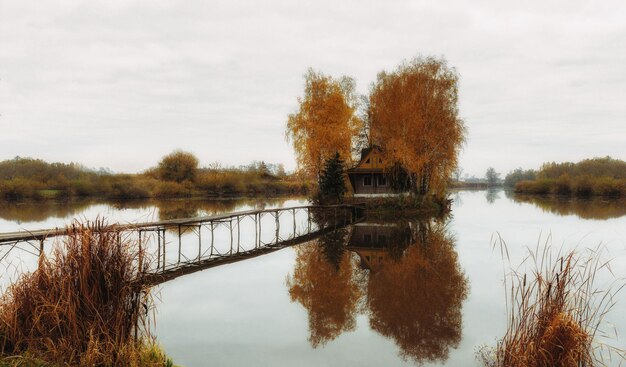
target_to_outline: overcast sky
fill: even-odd
[[[302,76],[309,66],[334,76],[347,75],[356,78],[358,91],[365,94],[379,71],[392,69],[403,60],[420,54],[442,56],[460,73],[460,113],[468,126],[469,137],[460,159],[464,171],[481,177],[489,165],[504,173],[515,167],[537,167],[544,161],[576,160],[607,155],[626,160],[626,0],[584,1],[338,1],[26,1],[0,0],[0,160],[24,155],[54,161],[76,161],[91,167],[108,167],[116,171],[137,172],[154,165],[164,155],[177,148],[195,152],[203,165],[215,161],[235,166],[255,160],[283,163],[290,169],[295,167],[294,154],[283,136],[287,115],[295,110],[304,86]]]

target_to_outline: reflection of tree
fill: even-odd
[[[450,348],[458,347],[461,337],[461,305],[467,294],[467,282],[460,268],[452,238],[445,234],[444,227],[439,224],[433,227],[427,226],[416,226],[415,244],[406,249],[401,259],[397,261],[390,259],[376,271],[370,275],[367,304],[370,312],[370,323],[372,328],[387,337],[393,338],[400,348],[402,356],[417,362],[443,360],[447,358]]]
[[[70,200],[66,201],[60,200],[44,200],[42,201],[14,202],[1,201],[0,206],[0,218],[10,221],[20,222],[43,221],[49,218],[65,218],[76,215],[90,206],[96,203],[91,200]]]
[[[357,311],[357,307],[361,294],[360,288],[354,278],[355,270],[355,263],[350,253],[346,251],[344,246],[346,234],[346,230],[339,230],[323,237],[314,243],[296,248],[297,258],[293,276],[288,276],[287,283],[292,301],[298,301],[307,309],[309,318],[310,341],[313,347],[324,344],[346,331],[354,330],[356,323],[355,318]]]
[[[386,337],[393,339],[400,348],[402,357],[418,362],[445,360],[451,348],[457,347],[461,339],[462,303],[467,295],[467,281],[460,268],[452,237],[446,234],[443,221],[403,221],[394,223],[378,222],[360,223],[351,228],[349,240],[344,229],[323,236],[316,242],[298,247],[294,274],[286,280],[292,301],[298,301],[307,309],[309,317],[310,341],[314,347],[332,340],[343,332],[355,329],[355,315],[367,309],[371,328]],[[349,253],[353,252],[359,255],[364,270],[359,270]],[[363,291],[367,291],[367,301],[361,303]]]
[[[310,218],[312,222],[316,224],[319,228],[323,228],[338,225],[342,225],[349,220],[349,213],[347,209],[331,207],[314,207],[309,209]],[[318,203],[314,202],[313,205],[318,205]]]
[[[496,200],[500,198],[499,191],[499,190],[492,189],[488,189],[486,192],[485,197],[488,203],[491,204],[495,203]]]
[[[323,254],[327,261],[335,267],[336,271],[340,270],[343,261],[346,253],[345,243],[347,232],[347,228],[341,228],[323,236],[317,241]]]
[[[117,209],[149,209],[156,206],[159,210],[159,219],[165,220],[217,214],[234,211],[242,207],[249,207],[259,209],[263,209],[268,206],[280,206],[288,199],[284,198],[267,199],[245,198],[235,198],[237,199],[169,200],[148,200],[102,201],[95,199],[51,200],[16,202],[0,202],[0,218],[10,221],[20,222],[43,221],[49,218],[65,218],[78,216],[91,206],[104,204]]]
[[[603,220],[621,217],[626,215],[626,199],[608,199],[600,198],[580,199],[565,197],[535,196],[527,195],[512,195],[511,197],[515,202],[526,203],[532,203],[544,211],[562,216],[567,215],[575,215],[583,219],[596,219]]]
[[[171,201],[163,201],[157,202],[158,211],[160,220],[165,220],[196,217],[198,214],[199,206],[198,202],[178,200],[173,200]]]
[[[235,199],[190,200],[162,200],[154,201],[154,205],[158,206],[159,212],[159,218],[162,220],[188,218],[198,216],[204,216],[215,215],[223,213],[233,212],[239,208],[246,206],[262,210],[268,205],[281,205],[286,199],[255,199],[237,198]]]

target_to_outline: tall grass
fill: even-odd
[[[614,304],[612,297],[622,288],[597,289],[595,283],[599,271],[608,269],[608,263],[601,260],[599,251],[591,251],[585,256],[580,256],[574,251],[553,257],[551,248],[547,244],[542,248],[538,247],[533,251],[529,251],[529,256],[524,262],[531,261],[531,272],[513,271],[505,282],[507,293],[507,332],[494,349],[484,349],[478,354],[485,366],[491,367],[588,366],[604,366],[605,351],[615,352],[623,358],[623,352],[616,349],[603,349],[598,342],[601,322]],[[500,240],[501,252],[508,254],[505,243]]]
[[[102,220],[85,224],[76,222],[69,227],[70,233],[61,243],[57,243],[50,256],[41,255],[37,270],[23,276],[6,290],[0,299],[0,356],[26,356],[57,365],[114,366],[165,365],[165,358],[147,358],[145,341],[151,341],[146,317],[153,306],[149,291],[136,280],[140,278],[139,259],[147,259],[138,243],[122,237]]]

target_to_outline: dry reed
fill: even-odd
[[[6,290],[0,299],[0,357],[15,356],[39,359],[54,365],[114,366],[165,365],[164,357],[146,363],[145,352],[152,339],[149,335],[147,316],[152,307],[152,300],[148,290],[141,286],[138,259],[146,259],[145,254],[136,241],[131,241],[101,220],[84,224],[76,222],[69,227],[71,233],[56,245],[50,256],[41,255],[37,271],[23,276]]]
[[[548,243],[529,251],[529,255],[522,263],[531,262],[532,273],[516,271],[505,277],[505,287],[507,294],[507,332],[494,349],[482,348],[478,355],[486,367],[546,367],[605,366],[605,356],[618,355],[620,359],[624,359],[623,351],[599,342],[600,326],[605,316],[614,305],[614,297],[624,285],[616,286],[616,281],[604,291],[595,287],[596,279],[600,270],[611,270],[608,263],[601,260],[599,249],[590,252],[584,256],[580,256],[574,251],[554,256]],[[499,242],[502,254],[508,258],[508,250],[505,243],[500,238]]]

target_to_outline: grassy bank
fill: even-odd
[[[149,291],[140,281],[140,264],[149,261],[137,242],[122,238],[115,231],[106,229],[105,223],[98,222],[85,225],[76,223],[71,228],[70,234],[61,244],[57,244],[51,255],[40,257],[38,268],[35,272],[23,275],[5,290],[0,299],[0,365],[53,366],[171,366],[172,362],[155,345],[149,331],[148,314],[154,306]]]
[[[626,162],[606,157],[589,159],[574,163],[570,162],[558,163],[546,163],[537,171],[532,170],[524,171],[519,169],[506,175],[505,183],[509,186],[514,187],[516,193],[539,195],[556,195],[582,197],[600,196],[605,197],[626,197]]]
[[[586,175],[572,178],[566,174],[556,179],[543,178],[532,181],[524,181],[518,182],[515,186],[515,192],[524,194],[543,195],[551,194],[556,195],[580,197],[602,196],[603,197],[626,197],[626,179],[618,179],[610,177],[595,177]]]
[[[615,288],[599,289],[595,283],[599,272],[604,269],[610,272],[607,262],[600,258],[599,249],[589,251],[582,256],[573,251],[561,255],[560,251],[554,257],[549,245],[530,252],[525,262],[529,262],[527,270],[513,269],[509,275],[504,278],[507,297],[507,329],[503,338],[499,340],[495,348],[483,348],[478,355],[486,367],[510,367],[553,366],[557,367],[596,366],[604,366],[608,360],[625,361],[624,352],[611,346],[600,339],[608,335],[600,330],[603,319],[614,305],[614,295],[621,290],[623,280],[617,283]],[[501,252],[508,255],[505,243],[500,242]]]
[[[0,200],[20,200],[29,199],[40,200],[81,197],[94,197],[112,199],[207,197],[240,196],[270,196],[307,194],[312,184],[294,175],[287,175],[283,173],[273,173],[264,165],[252,165],[238,169],[210,168],[193,168],[193,173],[182,177],[174,177],[155,168],[139,174],[114,174],[103,170],[97,171],[89,170],[77,164],[49,163],[40,160],[25,158],[18,158],[0,162]]]

